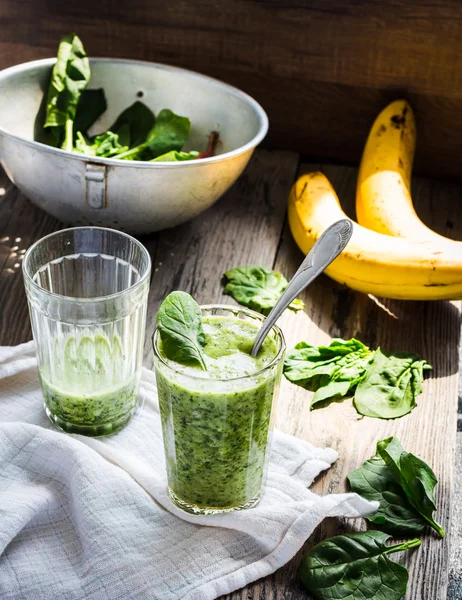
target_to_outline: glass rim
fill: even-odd
[[[27,250],[22,261],[22,268],[23,276],[32,287],[39,292],[51,297],[65,301],[88,303],[102,302],[120,297],[134,290],[142,284],[149,276],[152,265],[150,254],[144,245],[135,238],[129,234],[116,229],[90,225],[88,226],[71,227],[58,230],[44,236],[32,244]],[[139,280],[123,290],[108,295],[96,296],[92,298],[62,295],[45,289],[36,283],[30,273],[27,266],[31,254],[41,243],[48,239],[63,233],[78,230],[94,230],[110,232],[118,234],[126,238],[139,247],[141,251],[147,258],[147,265],[144,273],[141,275]]]
[[[280,327],[276,324],[270,329],[279,337],[281,344],[276,356],[266,365],[254,372],[249,374],[227,378],[209,378],[196,375],[191,375],[173,367],[161,356],[158,350],[156,342],[157,336],[160,335],[158,326],[157,325],[151,338],[154,354],[158,360],[170,370],[184,377],[195,380],[214,382],[229,382],[249,379],[261,374],[278,364],[283,357],[286,346],[284,335]],[[229,310],[236,313],[241,312],[245,313],[252,317],[256,318],[263,323],[266,317],[263,315],[246,307],[223,304],[206,304],[199,306],[201,310],[213,309],[215,308]]]

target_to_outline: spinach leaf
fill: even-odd
[[[364,377],[357,387],[354,399],[354,405],[359,413],[366,416],[387,419],[394,419],[409,413],[416,406],[415,397],[421,393],[423,388],[423,376],[424,370],[431,369],[430,365],[415,354],[405,353],[385,353],[379,348],[376,352],[373,360],[367,369]]]
[[[424,530],[428,523],[414,508],[410,503],[402,487],[396,480],[394,475],[381,457],[376,455],[364,462],[362,466],[348,475],[349,483],[352,491],[371,501],[378,501],[380,505],[376,513],[365,517],[369,521],[385,532],[397,537],[419,534]]]
[[[143,102],[136,101],[119,115],[109,130],[119,135],[119,141],[121,145],[132,147],[142,144],[147,138],[155,123],[155,118],[153,113]]]
[[[377,443],[377,453],[385,463],[396,481],[401,487],[410,503],[423,518],[441,537],[445,536],[444,528],[433,519],[433,514],[436,510],[434,494],[434,489],[437,483],[437,479],[431,468],[423,461],[411,453],[405,452],[397,438],[391,437]]]
[[[240,267],[229,270],[223,275],[228,282],[224,289],[224,293],[230,295],[239,303],[267,315],[274,306],[287,287],[288,283],[284,276],[265,267],[253,266],[247,267]],[[296,311],[304,308],[304,301],[297,299],[289,305],[291,309]]]
[[[189,294],[181,291],[176,291],[169,294],[162,303],[157,314],[156,320],[162,343],[163,350],[168,358],[180,363],[199,363],[203,370],[207,370],[202,349],[205,343],[205,336],[202,324],[202,316],[199,306]]]
[[[373,355],[372,350],[354,338],[348,341],[340,339],[333,339],[330,345],[316,347],[303,342],[298,343],[288,355],[284,363],[284,374],[289,381],[316,392],[311,403],[311,409],[323,407],[335,400],[352,394],[356,386],[360,382]]]
[[[96,152],[96,156],[107,157],[112,157],[125,151],[129,148],[126,146],[122,146],[119,142],[118,135],[108,130],[107,132],[95,137],[93,142]]]
[[[97,89],[85,89],[82,93],[77,108],[74,126],[74,132],[81,132],[85,134],[96,121],[107,109],[107,104],[105,94],[103,88]]]
[[[75,144],[74,151],[85,154],[91,156],[95,156],[95,150],[92,146],[92,142],[79,130],[76,135],[76,140]]]
[[[118,135],[110,131],[108,131],[96,137],[90,142],[81,132],[77,132],[77,138],[75,148],[76,151],[92,156],[106,157],[107,158],[114,157],[118,154],[124,152],[128,149],[127,146],[122,146],[118,141]]]
[[[159,114],[154,125],[147,135],[146,141],[139,145],[118,156],[119,159],[132,160],[150,160],[173,150],[180,151],[184,145],[188,141],[190,130],[190,120],[186,117],[181,116],[174,114],[170,109],[163,109]]]
[[[302,561],[299,572],[299,577],[306,588],[319,600],[363,600],[367,598],[377,600],[400,600],[406,592],[408,577],[407,568],[391,560],[387,555],[421,546],[421,542],[417,538],[391,547],[384,544],[391,536],[379,531],[367,531],[332,537],[316,545]]]
[[[151,162],[173,162],[191,160],[195,159],[199,156],[199,152],[196,151],[186,152],[171,151],[158,157],[152,160]]]
[[[58,50],[57,61],[53,68],[47,98],[47,109],[44,127],[52,129],[56,139],[62,140],[61,147],[71,152],[73,148],[74,130],[73,126],[75,120],[78,103],[82,93],[90,81],[90,64],[81,41],[75,34],[68,34],[62,38]]]

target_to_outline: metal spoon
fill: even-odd
[[[344,249],[348,243],[353,232],[353,226],[351,220],[343,219],[336,222],[325,230],[305,258],[284,292],[263,323],[256,337],[251,353],[255,358],[263,342],[269,332],[282,313],[300,293],[319,275],[325,270]]]

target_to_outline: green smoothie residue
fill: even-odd
[[[207,371],[202,370],[200,366],[182,365],[164,358],[165,362],[177,372],[167,369],[162,363],[156,362],[156,374],[170,488],[177,497],[199,507],[225,508],[244,505],[260,496],[266,460],[271,413],[275,384],[280,374],[280,365],[258,372],[273,361],[278,351],[276,343],[271,337],[267,337],[257,357],[249,356],[258,327],[252,323],[237,318],[221,317],[203,317],[203,323],[206,339],[203,349]],[[161,343],[159,339],[159,351],[162,356]]]
[[[132,376],[123,380],[124,366],[124,358],[120,338],[116,335],[110,340],[102,334],[82,336],[77,342],[75,336],[69,336],[65,342],[62,351],[56,342],[55,347],[53,364],[39,373],[46,407],[53,421],[67,431],[92,435],[102,435],[114,432],[121,428],[132,415],[137,403],[137,378]]]

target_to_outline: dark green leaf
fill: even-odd
[[[199,363],[202,369],[206,370],[202,347],[205,343],[205,336],[202,324],[202,317],[200,308],[191,296],[185,292],[175,291],[168,295],[162,303],[157,314],[156,320],[162,342],[162,347],[165,354],[169,359],[182,363]]]
[[[400,600],[406,592],[408,577],[407,569],[389,558],[389,554],[419,547],[422,543],[417,539],[393,546],[384,545],[391,536],[379,531],[367,531],[358,533],[335,536],[316,545],[302,561],[299,573],[300,579],[310,593],[320,600],[339,600],[343,599],[354,600]]]
[[[152,160],[151,162],[172,162],[192,160],[196,159],[200,153],[197,151],[185,152],[171,151],[158,157]]]
[[[431,468],[423,461],[411,453],[405,452],[397,438],[393,437],[380,441],[377,445],[377,453],[383,460],[394,477],[395,481],[399,483],[410,503],[416,510],[442,538],[445,534],[444,530],[433,518],[433,514],[436,510],[434,495],[434,489],[437,483],[437,479]]]
[[[228,282],[224,289],[224,293],[230,295],[239,303],[267,315],[275,305],[286,288],[288,283],[284,276],[265,267],[253,266],[248,267],[239,267],[227,271],[224,275]],[[300,300],[296,300],[289,305],[292,310],[300,310],[304,308],[304,303]]]
[[[171,110],[163,109],[159,114],[154,125],[150,131],[145,142],[133,148],[119,156],[117,158],[128,160],[144,160],[148,161],[174,150],[180,151],[184,145],[188,141],[190,130],[190,120],[186,117],[175,115]]]
[[[61,40],[58,50],[57,61],[53,68],[47,99],[47,107],[46,118],[44,127],[53,129],[55,136],[63,140],[60,147],[72,152],[74,133],[73,125],[75,120],[78,103],[82,93],[90,81],[90,64],[81,41],[75,34],[68,34]]]
[[[330,402],[352,394],[356,386],[360,382],[373,355],[369,348],[354,338],[348,341],[340,339],[333,339],[330,345],[315,347],[301,341],[288,355],[284,364],[284,374],[290,381],[315,392],[311,405],[312,409],[324,406]]]
[[[105,94],[103,88],[97,89],[85,89],[82,93],[77,108],[74,126],[74,132],[81,132],[85,134],[96,121],[107,109],[107,104]]]
[[[367,369],[364,377],[357,387],[354,400],[355,407],[359,413],[366,416],[387,419],[397,418],[409,413],[416,406],[415,397],[422,392],[424,370],[431,369],[430,365],[415,354],[405,353],[388,353],[382,352],[379,347],[376,352],[373,360]]]
[[[145,142],[155,123],[155,117],[152,111],[142,102],[136,101],[120,114],[109,130],[119,135],[119,141],[121,145],[132,147],[137,146]]]
[[[428,523],[414,508],[410,503],[402,487],[396,480],[394,475],[380,456],[375,456],[364,462],[361,467],[348,475],[348,479],[352,490],[370,501],[378,501],[380,505],[376,513],[365,517],[369,521],[385,532],[397,537],[419,534],[424,530]]]

